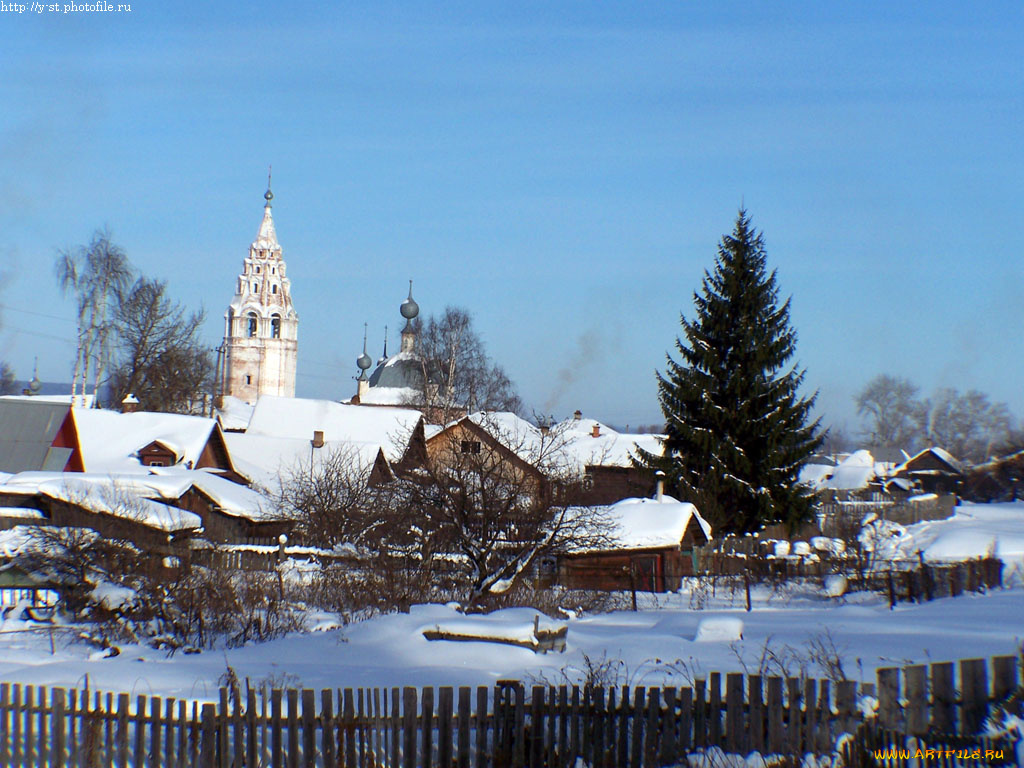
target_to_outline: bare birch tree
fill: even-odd
[[[61,252],[56,263],[56,273],[59,286],[65,295],[71,294],[75,297],[77,313],[77,351],[72,384],[72,396],[76,396],[80,384],[83,404],[90,370],[93,374],[93,390],[96,395],[109,361],[112,348],[112,320],[122,294],[131,282],[133,270],[123,249],[112,242],[108,230],[97,230],[89,244]]]

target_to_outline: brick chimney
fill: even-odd
[[[321,430],[315,430],[311,441],[312,447],[317,448],[322,448],[325,443],[324,436],[324,432]]]
[[[595,423],[592,428],[592,437],[596,438],[600,436],[600,424]]]
[[[574,413],[573,418],[578,421],[582,418],[582,411],[577,409]]]
[[[129,393],[121,402],[121,413],[133,413],[139,410],[140,402],[133,394]]]

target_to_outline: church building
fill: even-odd
[[[236,292],[225,315],[225,333],[219,356],[218,377],[220,394],[236,397],[253,405],[261,395],[294,397],[297,359],[297,333],[298,317],[293,307],[282,249],[278,242],[272,215],[272,195],[269,180],[263,216],[256,240],[250,245],[248,257],[244,260],[242,273],[237,277]]]

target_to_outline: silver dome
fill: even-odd
[[[400,309],[401,314],[406,320],[411,320],[417,317],[419,313],[419,308],[412,296],[412,280],[410,280],[409,297],[401,304]]]

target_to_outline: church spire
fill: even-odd
[[[267,251],[280,253],[281,249],[277,239],[272,214],[272,200],[274,196],[271,190],[271,169],[268,168],[268,181],[267,190],[264,195],[265,203],[264,213],[256,240],[253,244],[253,251]]]

